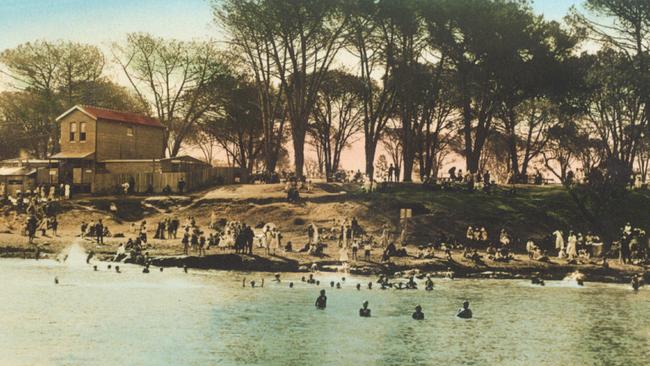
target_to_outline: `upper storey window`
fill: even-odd
[[[79,125],[79,141],[83,142],[86,141],[86,122],[81,122]]]
[[[71,122],[70,124],[69,141],[71,142],[75,142],[77,130],[77,123],[75,122]]]

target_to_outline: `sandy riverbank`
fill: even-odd
[[[461,278],[501,278],[505,279],[520,278],[529,278],[538,273],[548,280],[559,280],[576,271],[583,273],[587,281],[602,282],[627,283],[632,275],[647,272],[647,267],[632,265],[623,265],[614,260],[610,261],[610,268],[605,268],[598,263],[568,264],[566,260],[552,258],[550,262],[531,260],[526,256],[516,254],[514,260],[507,262],[499,262],[490,260],[482,253],[484,259],[480,264],[465,258],[458,252],[452,253],[452,261],[442,257],[444,253],[438,253],[434,259],[418,259],[413,256],[392,258],[391,262],[385,263],[380,262],[380,250],[375,248],[370,260],[354,260],[349,262],[348,271],[353,274],[369,275],[410,273],[423,275],[444,276],[448,270],[453,271],[455,276]],[[277,255],[266,255],[264,249],[255,248],[254,255],[244,255],[213,249],[207,251],[207,256],[182,255],[182,248],[179,240],[151,240],[147,249],[153,266],[170,267],[184,267],[199,269],[257,271],[276,272],[305,272],[314,267],[321,271],[342,271],[342,264],[333,256],[334,248],[327,248],[323,257],[315,257],[300,253],[277,253]],[[0,257],[34,259],[37,246],[40,253],[40,258],[51,258],[55,259],[73,243],[82,246],[87,253],[94,252],[97,259],[109,261],[124,238],[106,238],[105,245],[98,245],[94,241],[71,235],[37,237],[35,244],[29,244],[26,237],[11,233],[1,233],[0,238]],[[408,247],[409,254],[415,254],[415,248]]]
[[[399,191],[369,195],[360,194],[354,186],[318,183],[299,205],[283,202],[282,185],[241,185],[216,188],[181,197],[83,197],[60,203],[57,213],[59,228],[57,235],[37,236],[35,244],[29,244],[27,238],[18,234],[18,224],[26,219],[23,214],[14,221],[13,212],[7,211],[0,218],[0,257],[33,258],[37,246],[42,256],[53,258],[75,242],[101,259],[111,259],[120,244],[137,235],[131,231],[131,225],[147,221],[149,246],[146,250],[155,266],[187,266],[191,268],[283,272],[306,271],[314,265],[321,270],[335,271],[341,267],[336,241],[328,240],[322,258],[296,252],[279,252],[275,255],[267,255],[263,249],[256,248],[253,257],[210,249],[205,257],[184,256],[180,239],[170,240],[152,239],[157,222],[174,216],[182,221],[189,216],[194,217],[198,226],[205,230],[214,211],[219,219],[243,221],[252,226],[262,222],[272,222],[281,229],[284,244],[291,240],[295,251],[306,243],[306,224],[313,223],[328,231],[336,218],[356,217],[365,231],[378,237],[384,224],[392,227],[394,238],[399,224],[399,207],[412,207],[414,216],[409,234],[408,257],[392,258],[391,263],[381,263],[381,248],[374,249],[369,260],[356,260],[349,263],[349,272],[361,274],[393,273],[413,270],[436,275],[451,269],[458,277],[527,278],[538,272],[548,279],[560,279],[577,270],[583,272],[589,281],[628,282],[631,275],[646,272],[647,268],[633,265],[623,265],[612,259],[608,269],[595,262],[572,265],[565,260],[552,258],[550,263],[529,260],[525,254],[515,254],[515,259],[507,263],[492,261],[483,253],[483,262],[477,263],[462,257],[461,251],[455,251],[449,261],[440,250],[433,259],[415,259],[416,244],[428,243],[437,234],[462,237],[467,226],[478,223],[486,226],[493,236],[500,227],[507,227],[516,238],[533,237],[543,248],[546,243],[544,237],[556,227],[581,227],[563,192],[553,188],[522,187],[518,196],[471,194],[459,192],[430,192],[412,185],[400,186]],[[101,219],[114,236],[105,239],[104,246],[79,237],[81,221],[96,221]],[[629,216],[640,217],[634,204],[628,204]],[[108,207],[115,202],[119,211],[118,218],[111,214]],[[636,199],[643,201],[649,198],[639,193]]]

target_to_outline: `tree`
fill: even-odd
[[[399,124],[395,119],[390,119],[389,124],[385,129],[383,134],[382,139],[383,146],[386,151],[391,159],[392,163],[396,169],[398,169],[397,175],[399,176],[401,169],[403,161],[403,148],[402,146],[403,140],[401,137],[401,133],[400,129]]]
[[[291,127],[296,175],[303,175],[305,139],[309,124],[309,118],[313,110],[319,88],[323,78],[345,41],[343,35],[349,16],[341,11],[340,1],[324,0],[303,1],[299,0],[227,0],[221,8],[222,18],[233,18],[237,20],[237,25],[246,29],[242,33],[262,37],[261,42],[269,47],[262,47],[258,56],[268,60],[263,63],[268,64],[276,75],[285,98],[287,113]],[[233,27],[225,27],[229,32]]]
[[[89,104],[110,108],[143,112],[147,109],[123,88],[113,83],[103,75],[105,60],[103,55],[97,47],[78,43],[37,41],[23,44],[15,48],[6,50],[0,54],[1,72],[9,77],[9,86],[11,90],[0,94],[0,113],[7,122],[12,124],[13,137],[20,148],[24,148],[33,155],[41,158],[58,151],[59,127],[55,120],[60,114],[76,104]]]
[[[388,1],[359,0],[351,2],[351,6],[347,9],[351,14],[348,31],[349,42],[346,48],[358,61],[359,78],[363,81],[362,101],[365,162],[365,173],[370,177],[374,177],[374,162],[377,146],[380,141],[389,118],[394,113],[395,103],[395,84],[391,80],[391,69],[389,65],[392,60],[395,45],[394,28],[390,26],[390,18],[385,16],[386,12],[381,10]]]
[[[127,36],[126,44],[113,44],[113,57],[126,76],[138,97],[152,107],[157,117],[167,129],[167,141],[165,141],[165,148],[169,156],[176,156],[180,150],[183,142],[191,132],[195,124],[204,116],[207,111],[214,108],[219,101],[210,90],[228,78],[228,69],[220,51],[210,42],[185,42],[174,40],[167,40],[142,33],[132,33]]]
[[[494,120],[506,95],[520,98],[520,93],[516,91],[523,80],[517,80],[515,76],[529,76],[531,71],[521,67],[535,64],[537,57],[544,54],[532,47],[554,39],[548,29],[536,30],[534,16],[526,2],[513,1],[459,0],[440,0],[429,2],[422,8],[428,34],[428,40],[432,49],[447,57],[455,72],[454,84],[458,93],[457,105],[461,112],[462,122],[459,131],[463,137],[467,171],[474,172],[478,170],[482,152],[488,138],[494,127]],[[509,104],[511,111],[518,102]],[[512,137],[511,145],[516,147],[516,141]],[[564,47],[564,43],[557,43],[558,48]],[[512,125],[509,134],[514,136]],[[513,148],[513,155],[517,152]]]
[[[313,113],[314,120],[309,132],[313,139],[317,141],[316,145],[323,158],[326,179],[330,179],[339,168],[342,151],[352,143],[355,136],[361,131],[362,123],[361,101],[363,90],[362,80],[350,74],[337,70],[331,70],[324,77],[318,94]]]
[[[222,99],[222,103],[219,108],[209,113],[199,124],[201,131],[207,136],[214,139],[224,150],[229,158],[239,167],[246,170],[249,174],[253,172],[263,147],[262,117],[259,106],[256,102],[257,89],[253,83],[241,77],[237,78],[232,78],[228,84],[224,85],[224,90],[219,93]]]
[[[286,119],[286,110],[282,86],[277,78],[277,74],[274,60],[270,57],[273,45],[263,27],[259,26],[257,17],[258,11],[254,6],[244,1],[213,1],[214,19],[225,32],[233,59],[239,60],[239,64],[244,72],[252,75],[257,91],[257,102],[260,107],[263,129],[263,154],[266,173],[274,173],[282,148]],[[280,84],[278,89],[276,84]]]
[[[388,172],[389,166],[385,155],[383,154],[382,154],[378,156],[376,171],[377,169],[377,178],[381,179],[383,181],[387,181],[388,179]]]

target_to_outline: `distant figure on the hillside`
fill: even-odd
[[[456,167],[451,167],[448,171],[449,178],[451,181],[455,181],[456,179]]]
[[[388,182],[392,182],[393,181],[393,177],[395,169],[392,163],[391,163],[388,169],[388,173],[387,171],[388,177]]]
[[[471,309],[469,309],[469,300],[468,302],[467,300],[463,302],[463,307],[459,309],[456,316],[460,318],[466,319],[470,319],[473,315]]]
[[[360,310],[359,308],[359,316],[362,317],[371,317],[371,309],[368,308],[368,301],[364,301]]]
[[[491,185],[491,176],[489,171],[486,171],[483,175],[483,188],[486,193],[489,193]]]
[[[327,299],[325,290],[324,289],[320,291],[320,295],[316,300],[315,304],[316,308],[320,310],[324,310],[326,307]]]
[[[396,165],[395,167],[394,174],[395,178],[395,182],[399,182],[400,168],[400,167]]]
[[[181,176],[178,181],[177,186],[178,192],[181,194],[183,194],[185,189],[186,183],[184,179],[185,178]]]
[[[415,311],[412,315],[412,319],[417,320],[423,320],[424,318],[424,313],[422,312],[422,308],[419,304],[415,307]]]
[[[572,185],[574,182],[575,177],[575,173],[571,170],[569,170],[566,175],[565,181],[566,183],[566,185]]]
[[[542,175],[538,169],[536,169],[536,172],[534,180],[534,184],[537,185],[542,185],[543,181],[543,179]]]

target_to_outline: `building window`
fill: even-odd
[[[132,127],[127,127],[127,136],[133,136],[133,134],[134,132]]]
[[[70,122],[70,129],[69,140],[70,142],[74,142],[75,140],[77,129],[77,124],[76,122],[72,122],[71,124]]]
[[[79,140],[82,142],[86,141],[86,122],[81,122],[79,125]]]

